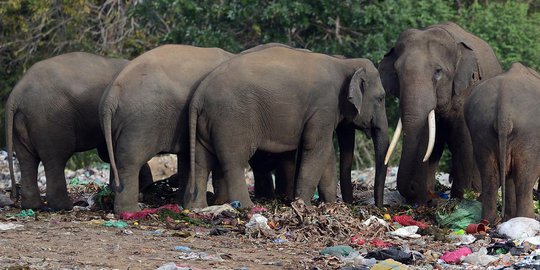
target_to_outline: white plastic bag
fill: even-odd
[[[473,252],[475,253],[470,254],[463,259],[463,262],[471,264],[476,266],[480,265],[482,266],[486,266],[491,263],[498,260],[498,257],[496,256],[487,255],[487,248],[483,247],[477,252]]]
[[[531,218],[521,217],[517,217],[509,220],[497,226],[498,232],[505,235],[509,237],[513,240],[521,240],[525,238],[536,236],[536,235],[540,230],[540,222],[536,220]]]
[[[419,238],[422,236],[416,233],[418,231],[419,227],[417,226],[405,226],[407,227],[402,227],[390,233],[392,235],[403,237],[412,238]]]

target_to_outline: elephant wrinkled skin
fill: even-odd
[[[503,205],[503,214],[505,219],[520,216],[534,218],[533,195],[533,188],[540,174],[540,122],[538,118],[540,114],[540,76],[534,71],[516,62],[507,72],[487,80],[477,85],[473,90],[471,95],[465,104],[465,118],[472,138],[474,153],[480,172],[482,180],[482,218],[494,222],[497,216],[497,194],[499,186],[503,186],[503,194],[505,199]]]
[[[493,51],[487,43],[464,30],[454,23],[444,23],[421,29],[407,29],[400,34],[395,45],[380,62],[379,69],[381,80],[386,91],[399,98],[400,112],[400,122],[403,128],[403,145],[397,180],[399,193],[412,203],[427,203],[433,190],[435,172],[446,143],[452,155],[452,170],[450,175],[453,180],[451,195],[455,197],[461,197],[465,188],[480,190],[480,177],[474,161],[471,140],[463,117],[463,105],[470,92],[470,86],[479,81],[490,78],[503,72]],[[429,120],[434,124],[428,125]]]
[[[275,47],[233,58],[217,67],[201,83],[195,92],[190,107],[190,147],[191,173],[184,197],[184,207],[193,208],[206,206],[205,195],[207,174],[219,163],[223,171],[225,187],[230,200],[238,200],[245,208],[252,205],[243,176],[243,169],[257,150],[273,153],[282,153],[297,149],[300,143],[299,169],[295,195],[309,203],[317,185],[321,187],[320,194],[328,201],[335,201],[336,191],[335,166],[328,166],[333,155],[332,135],[339,123],[344,121],[365,129],[372,135],[376,153],[378,179],[383,183],[387,168],[383,166],[384,156],[388,145],[386,113],[384,106],[384,93],[376,67],[368,59],[340,59],[326,55],[279,47]],[[321,177],[328,168],[335,175],[329,178]]]

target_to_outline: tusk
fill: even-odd
[[[428,127],[429,133],[428,142],[428,146],[425,155],[423,159],[423,163],[429,159],[434,147],[436,129],[435,118],[435,114],[434,110],[431,110],[428,115]]]
[[[386,153],[384,164],[387,165],[390,158],[396,145],[402,130],[402,124],[401,119],[400,117],[396,127],[391,143],[387,151],[387,155]]]

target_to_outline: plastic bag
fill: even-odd
[[[498,260],[498,257],[488,255],[488,250],[484,247],[483,247],[477,252],[473,252],[475,253],[470,254],[464,258],[463,262],[469,263],[473,265],[477,265],[486,266],[489,264]]]
[[[436,219],[439,225],[452,228],[459,229],[465,229],[469,224],[473,223],[477,223],[481,218],[481,214],[482,206],[480,202],[471,200],[462,200],[456,207],[453,212],[449,214],[437,213],[436,215]]]
[[[540,222],[536,220],[531,218],[521,217],[517,217],[509,220],[497,226],[498,233],[508,236],[511,240],[521,240],[526,238],[535,236],[540,230]]]

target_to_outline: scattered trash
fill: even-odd
[[[212,229],[209,234],[210,235],[222,235],[228,232],[229,232],[229,230],[225,228],[221,228],[217,227],[213,229]]]
[[[270,226],[268,224],[268,219],[260,214],[254,214],[246,225],[246,230],[250,232],[257,231],[262,231],[271,230]]]
[[[141,234],[145,235],[149,235],[158,236],[163,234],[164,232],[164,230],[162,229],[155,229],[157,230],[149,231],[145,231]]]
[[[216,205],[210,206],[200,209],[193,209],[192,211],[196,213],[209,215],[214,216],[216,216],[226,211],[234,213],[238,213],[238,210],[237,210],[230,205],[232,204],[223,204],[221,205]]]
[[[391,247],[392,245],[393,244],[389,243],[377,238],[375,238],[370,241],[370,244],[376,247],[381,248]]]
[[[192,251],[191,248],[184,246],[175,246],[175,250],[177,251],[186,252],[190,252]]]
[[[118,221],[108,220],[103,223],[103,226],[107,227],[124,228],[128,226],[128,224],[126,222],[122,221]]]
[[[156,269],[157,270],[197,270],[197,268],[193,268],[188,266],[182,266],[177,264],[173,262],[169,262],[169,263],[163,265]]]
[[[470,254],[463,259],[463,262],[471,264],[476,266],[480,265],[482,266],[486,266],[498,260],[498,257],[488,255],[488,251],[485,247],[481,247],[479,251]]]
[[[354,249],[352,247],[345,245],[341,245],[339,246],[326,247],[320,252],[322,256],[323,255],[342,256],[347,256],[353,252],[354,252]]]
[[[507,241],[505,242],[499,242],[495,243],[487,248],[487,254],[492,255],[506,254],[509,253],[512,255],[519,255],[524,252],[524,248],[516,246],[516,244],[512,241]]]
[[[419,238],[422,236],[416,233],[418,231],[419,227],[417,226],[406,226],[408,227],[403,227],[399,228],[394,231],[390,232],[391,235],[409,238]]]
[[[475,236],[474,235],[466,234],[458,235],[460,234],[450,234],[449,238],[452,240],[457,241],[455,244],[458,246],[463,245],[467,245],[472,243],[476,241],[477,240]]]
[[[366,256],[364,257],[369,258],[374,258],[378,260],[381,260],[392,259],[399,262],[408,264],[412,263],[415,259],[413,255],[409,252],[404,251],[402,248],[394,247],[389,247],[391,248],[381,250],[373,251],[368,252]]]
[[[133,235],[133,231],[125,229],[125,230],[120,231],[122,232],[122,234],[129,235]]]
[[[0,223],[0,230],[3,231],[10,230],[22,227],[24,227],[25,226],[21,224],[7,223]]]
[[[392,259],[386,259],[383,261],[381,261],[374,265],[371,269],[372,270],[405,270],[410,269],[405,265]]]
[[[536,220],[531,218],[521,217],[517,217],[509,220],[497,226],[497,231],[501,234],[505,235],[513,240],[521,240],[526,238],[535,236],[540,230],[540,222]]]
[[[442,260],[447,263],[454,264],[460,263],[462,259],[462,257],[464,257],[472,253],[471,249],[467,247],[461,247],[456,250],[452,251],[448,251],[443,254],[440,258]]]
[[[465,231],[468,235],[469,234],[486,233],[486,225],[485,225],[482,223],[473,223],[471,224],[470,224],[466,227]]]
[[[183,255],[178,256],[179,259],[190,260],[199,260],[212,261],[219,262],[224,261],[222,258],[216,255],[211,255],[205,252],[185,252],[181,254]]]
[[[478,222],[481,218],[481,203],[475,200],[465,200],[465,199],[460,202],[456,206],[453,212],[449,214],[439,213],[436,214],[436,219],[439,225],[452,228],[459,229],[465,229],[469,224]]]
[[[136,219],[141,219],[151,214],[153,214],[161,210],[169,210],[175,213],[179,213],[183,210],[176,204],[167,204],[157,208],[144,209],[144,210],[136,212],[124,212],[120,214],[120,217],[125,220]]]
[[[362,224],[366,226],[370,226],[373,222],[376,222],[380,224],[381,225],[385,226],[387,225],[386,221],[377,217],[373,216],[370,217],[362,223]]]
[[[25,218],[27,217],[31,217],[35,216],[35,212],[31,209],[25,209],[27,210],[22,210],[17,214],[14,216],[19,217]]]
[[[241,207],[241,205],[240,201],[234,201],[229,204],[235,209],[237,209]]]
[[[417,221],[412,218],[411,216],[405,215],[401,215],[399,216],[395,216],[394,215],[393,220],[403,226],[416,226],[420,228],[421,229],[425,229],[429,226],[428,225],[421,221]]]

